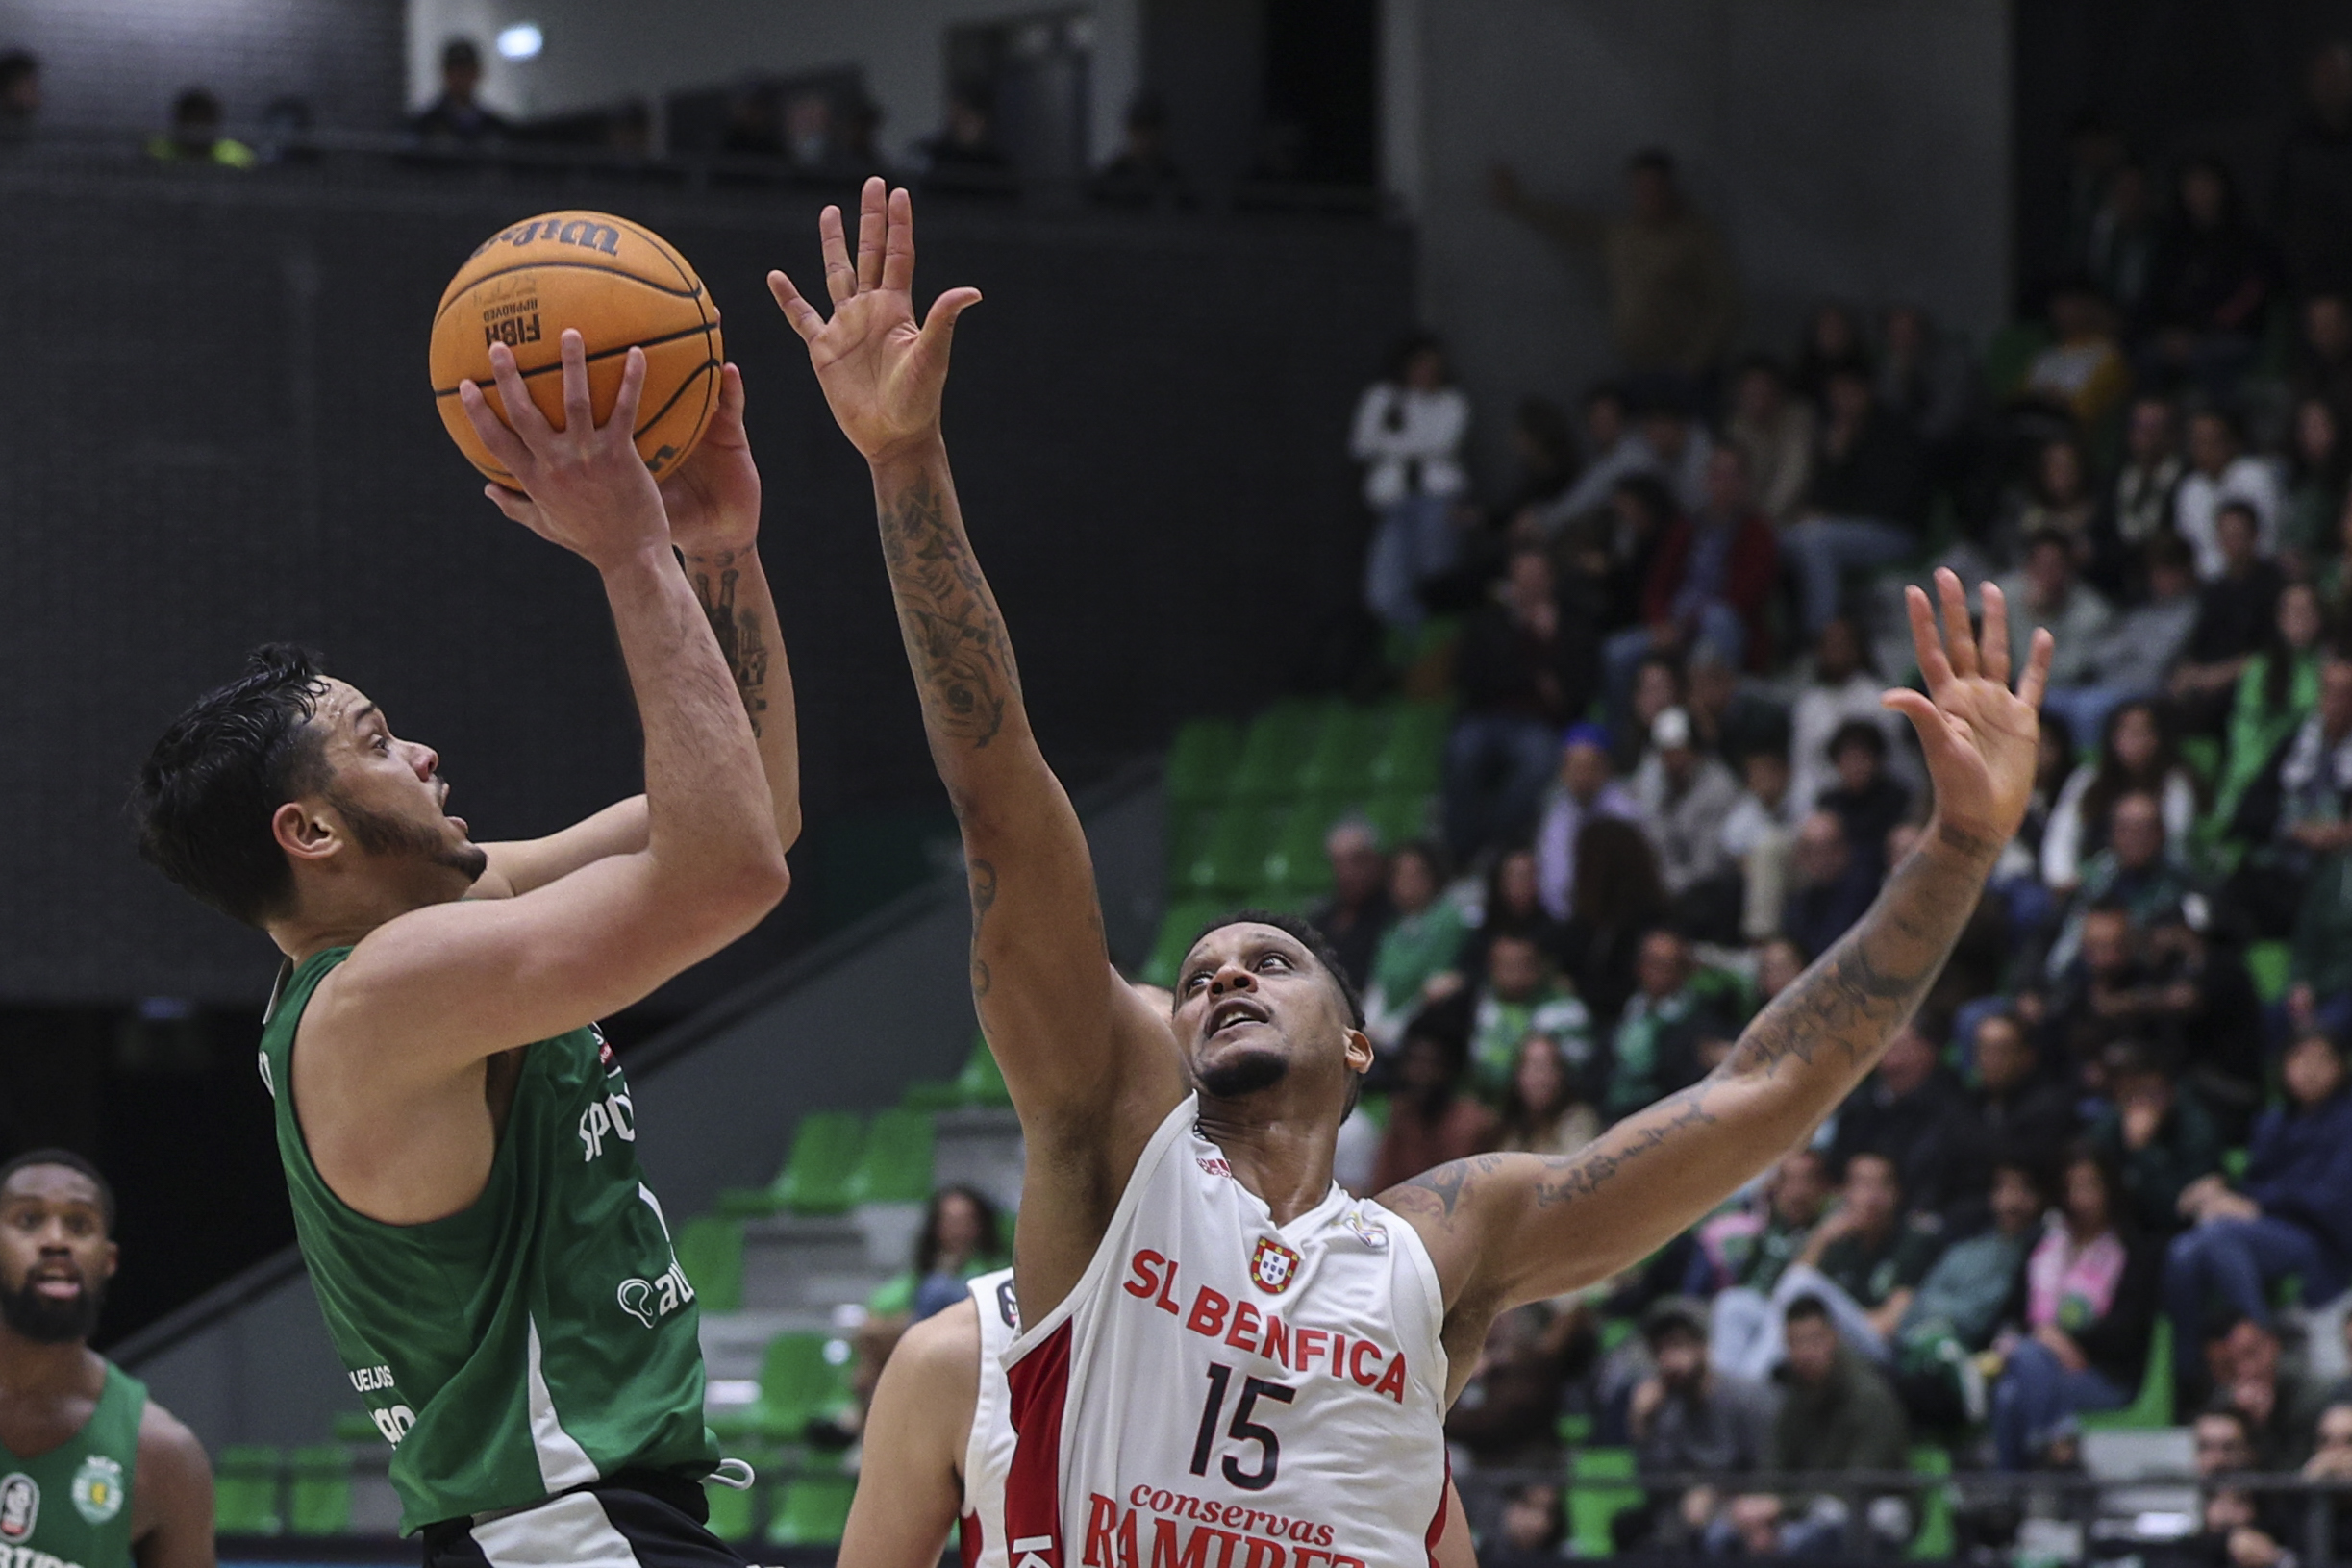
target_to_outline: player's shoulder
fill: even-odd
[[[210,1476],[209,1456],[202,1443],[188,1427],[161,1404],[150,1398],[145,1403],[141,1411],[138,1441],[142,1472],[151,1456],[174,1465],[192,1464]]]
[[[976,1381],[981,1356],[981,1336],[977,1304],[968,1293],[953,1305],[908,1327],[888,1358],[893,1366],[904,1359],[909,1372],[924,1380],[968,1378]]]

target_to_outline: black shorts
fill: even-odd
[[[704,1528],[709,1509],[700,1482],[665,1474],[631,1472],[559,1495],[542,1504],[484,1521],[449,1520],[427,1527],[422,1533],[424,1568],[745,1568],[746,1558]]]

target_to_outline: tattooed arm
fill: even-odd
[[[918,326],[912,305],[913,233],[910,198],[874,179],[864,186],[854,264],[837,208],[826,208],[819,224],[833,315],[825,318],[778,272],[768,278],[781,308],[806,342],[832,411],[872,469],[884,556],[933,757],[961,826],[972,899],[971,985],[981,1021],[1027,1134],[1024,1219],[1017,1244],[1021,1306],[1027,1321],[1041,1319],[1082,1274],[1143,1143],[1186,1091],[1167,1018],[1130,989],[1111,967],[1088,846],[1079,820],[1032,734],[1008,632],[963,525],[938,424],[953,322],[979,295],[958,288],[940,296]]]
[[[1897,868],[1864,919],[1770,1005],[1745,1032],[1729,1058],[1705,1080],[1619,1123],[1585,1152],[1558,1158],[1495,1154],[1449,1163],[1382,1195],[1428,1240],[1445,1289],[1451,1340],[1459,1314],[1464,1334],[1505,1307],[1580,1287],[1646,1257],[1797,1143],[1863,1079],[1934,982],[1977,903],[1995,859],[2021,820],[2035,767],[2039,705],[2051,650],[2047,633],[2038,633],[2030,665],[2011,693],[2005,610],[1998,588],[1986,585],[1983,637],[1973,641],[1958,578],[1938,573],[1944,635],[1924,593],[1909,590],[1912,628],[1930,695],[1899,690],[1887,696],[1917,728],[1936,789],[1937,814],[1918,849]]]

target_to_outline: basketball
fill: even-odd
[[[616,398],[629,347],[641,348],[647,362],[635,437],[638,450],[657,477],[667,473],[694,451],[717,405],[723,352],[718,312],[693,267],[661,236],[624,219],[597,212],[570,211],[541,214],[501,230],[476,249],[445,288],[434,319],[430,350],[432,383],[440,417],[463,455],[491,481],[512,488],[517,482],[483,446],[465,413],[458,391],[463,381],[473,379],[501,419],[507,417],[490,373],[489,346],[502,341],[511,349],[536,406],[560,430],[564,424],[560,349],[562,332],[576,328],[584,339],[595,419],[609,418]]]

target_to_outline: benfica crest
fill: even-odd
[[[1299,1254],[1284,1243],[1270,1236],[1259,1238],[1251,1258],[1249,1272],[1253,1283],[1270,1294],[1280,1294],[1286,1291],[1295,1280],[1302,1260]]]

